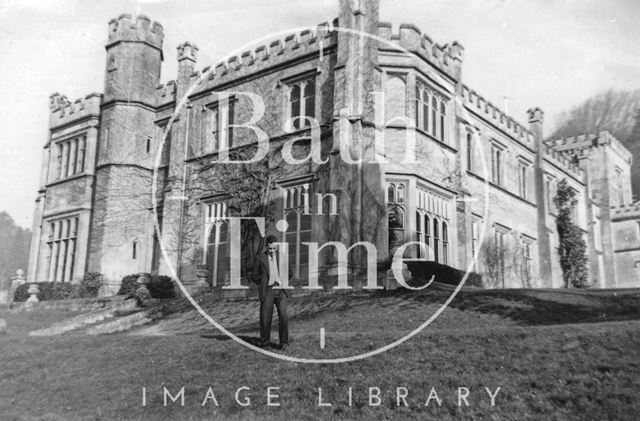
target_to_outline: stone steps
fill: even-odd
[[[122,302],[113,303],[111,307],[92,311],[55,323],[46,328],[35,330],[30,332],[30,336],[51,336],[60,335],[65,333],[76,332],[80,330],[85,329],[89,326],[93,326],[98,325],[106,320],[117,318],[122,318],[127,316],[120,316],[124,313],[129,314],[138,308],[136,304],[135,300],[120,301]]]
[[[82,333],[92,335],[108,334],[127,331],[132,328],[142,326],[150,323],[160,317],[161,317],[161,313],[159,314],[158,309],[153,308],[151,309],[141,310],[129,315],[119,317],[115,320],[111,320],[105,323],[98,324],[94,326],[90,326],[77,333]]]

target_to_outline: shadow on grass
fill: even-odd
[[[516,321],[524,325],[544,325],[574,323],[586,323],[629,320],[640,320],[640,293],[624,295],[608,295],[580,292],[537,290],[512,290],[461,291],[459,295],[451,302],[450,307],[460,310],[496,315]]]

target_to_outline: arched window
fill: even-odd
[[[422,104],[423,108],[423,126],[422,128],[426,131],[428,130],[429,124],[429,98],[428,93],[425,89],[422,94],[423,102]]]
[[[422,220],[420,213],[416,211],[416,241],[419,243],[423,243],[423,236],[421,224],[421,218]],[[423,257],[422,248],[418,246],[417,257],[419,258]]]
[[[445,133],[446,129],[445,124],[446,106],[443,100],[440,104],[440,141],[441,139],[444,143],[445,141]]]
[[[405,189],[403,184],[400,184],[397,189],[397,203],[404,203],[405,201]]]
[[[424,243],[426,244],[427,248],[427,256],[425,257],[429,258],[430,236],[430,220],[429,216],[425,214],[424,217],[424,231],[425,229],[424,236]]]
[[[447,265],[448,261],[448,227],[447,223],[443,221],[442,224],[442,263]]]
[[[433,242],[434,260],[435,262],[439,262],[439,225],[438,221],[435,217],[433,220]]]
[[[388,203],[395,203],[395,186],[394,184],[390,184],[388,187],[388,197],[387,199]]]
[[[404,212],[400,206],[394,206],[389,209],[388,216],[389,244],[389,248],[390,252],[394,250],[402,244],[404,243]]]
[[[472,172],[473,168],[473,151],[472,136],[471,132],[468,132],[466,137],[467,143],[467,170]]]
[[[438,109],[436,96],[434,94],[432,97],[431,119],[431,134],[435,137],[437,134],[437,123],[436,125],[437,119],[436,114]]]

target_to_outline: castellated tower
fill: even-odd
[[[133,18],[126,13],[109,22],[105,82],[94,194],[94,212],[92,218],[89,257],[89,268],[102,273],[110,280],[119,280],[124,275],[143,271],[148,268],[152,246],[149,242],[149,221],[151,217],[151,185],[156,148],[155,93],[160,77],[162,59],[163,27],[144,16]]]

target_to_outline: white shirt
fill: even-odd
[[[271,286],[275,284],[281,285],[281,280],[280,280],[278,267],[277,260],[275,256],[268,255],[269,269],[269,279],[268,286]]]

